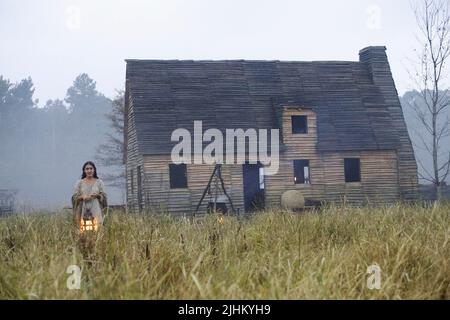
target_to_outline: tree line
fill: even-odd
[[[0,75],[0,189],[18,189],[20,198],[23,205],[37,208],[69,205],[69,198],[74,184],[81,174],[81,165],[88,160],[92,160],[97,164],[100,177],[112,188],[122,188],[124,183],[121,144],[123,131],[123,92],[118,91],[116,97],[108,98],[97,90],[95,81],[84,73],[76,77],[63,100],[57,99],[48,101],[40,108],[37,100],[33,98],[35,89],[30,77],[14,83]],[[122,202],[120,192],[116,191],[114,202]]]

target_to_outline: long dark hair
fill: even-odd
[[[91,165],[94,169],[94,173],[93,177],[98,179],[96,166],[95,165],[92,161],[88,161],[83,165],[82,170],[82,174],[81,178],[83,179],[86,178],[85,168],[87,165]]]

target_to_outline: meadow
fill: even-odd
[[[138,215],[110,212],[106,218],[104,227],[96,234],[80,237],[73,228],[70,211],[11,216],[0,219],[0,299],[450,299],[450,203],[433,206],[399,204],[377,207],[351,207],[343,205],[330,205],[302,213],[295,213],[279,210],[268,210],[249,217],[221,216],[213,214],[193,219],[171,217],[165,214],[142,214]],[[380,289],[368,288],[368,279],[373,275],[367,271],[372,264],[379,267]],[[67,285],[73,275],[71,265],[77,265],[81,271],[80,289],[69,289]]]

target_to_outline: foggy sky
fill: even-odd
[[[351,0],[333,1],[329,0],[303,1],[211,1],[203,0],[181,1],[136,1],[110,1],[104,0],[78,1],[50,0],[46,1],[18,0],[0,0],[0,74],[14,82],[31,75],[36,87],[35,98],[39,98],[41,107],[47,99],[64,98],[67,89],[78,74],[86,71],[97,83],[97,89],[108,96],[113,96],[115,89],[124,87],[125,59],[247,59],[282,60],[358,60],[358,50],[371,45],[385,45],[388,49],[388,55],[399,94],[403,94],[411,85],[406,69],[409,64],[409,59],[414,57],[416,24],[409,0],[386,1]]]

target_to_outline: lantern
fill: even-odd
[[[86,211],[81,220],[80,230],[82,233],[86,231],[97,231],[98,227],[97,221],[96,220],[93,216],[90,210],[86,210]]]

